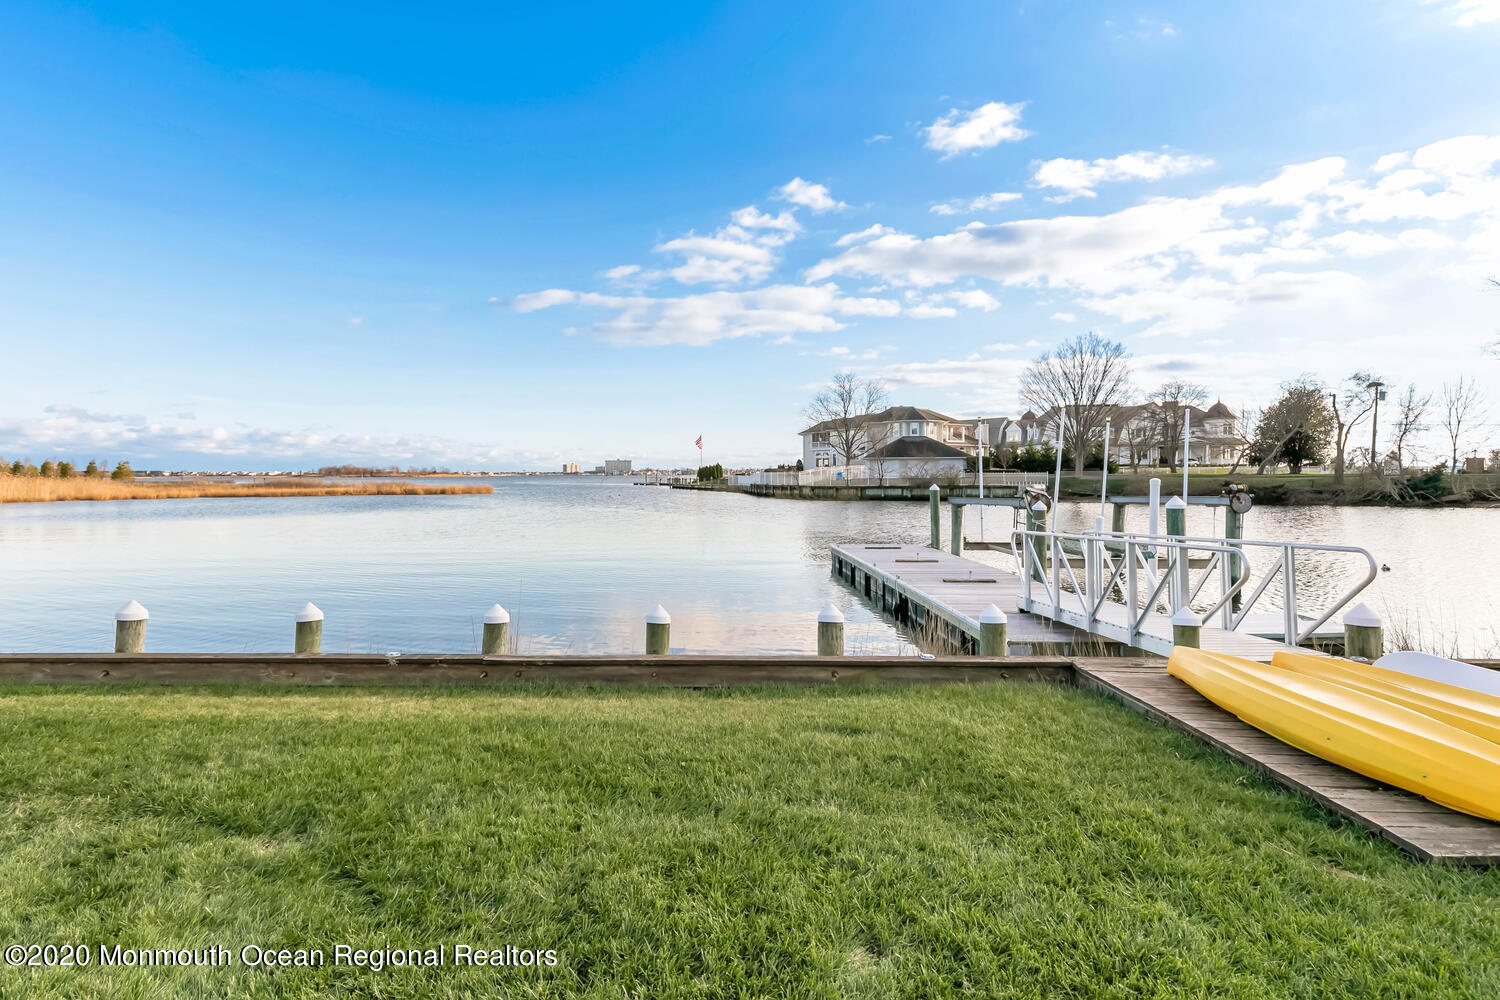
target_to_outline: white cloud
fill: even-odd
[[[1059,189],[1064,193],[1048,198],[1053,201],[1064,202],[1079,197],[1096,197],[1094,188],[1102,182],[1135,180],[1152,181],[1183,174],[1209,166],[1214,162],[1206,157],[1147,152],[1126,153],[1110,159],[1096,159],[1091,162],[1075,159],[1059,158],[1036,164],[1032,180],[1039,187]]]
[[[564,289],[547,289],[538,292],[521,294],[512,299],[511,306],[516,312],[526,313],[576,301],[578,293]],[[491,298],[492,302],[498,301]]]
[[[976,309],[987,312],[1000,308],[1000,302],[983,290],[975,289],[969,289],[946,293],[943,298],[957,303],[965,308]]]
[[[883,134],[876,134],[864,139],[865,143],[871,144],[890,141],[893,138],[889,135]]]
[[[847,246],[868,239],[896,232],[893,228],[877,223],[860,231],[846,234],[835,241],[835,246]]]
[[[1480,24],[1500,21],[1500,0],[1423,0],[1428,5],[1441,4],[1445,10],[1454,16],[1454,23],[1459,26],[1468,27]]]
[[[774,216],[759,211],[756,206],[750,205],[735,211],[731,217],[733,224],[748,229],[766,229],[777,230],[789,233],[800,233],[802,228],[791,211],[783,211]]]
[[[1056,312],[1050,315],[1050,319],[1059,322],[1070,323],[1076,322],[1077,318],[1076,314],[1069,312]]]
[[[907,316],[918,319],[945,318],[950,318],[958,316],[958,310],[952,307],[924,304],[910,307],[905,311]]]
[[[1000,102],[989,102],[971,111],[965,112],[955,108],[923,129],[927,137],[926,147],[942,153],[944,159],[961,153],[991,148],[1002,142],[1019,140],[1030,134],[1018,126],[1025,103],[1008,104]]]
[[[54,456],[76,460],[131,461],[138,471],[147,467],[209,469],[296,469],[338,462],[502,469],[554,467],[564,458],[551,452],[519,451],[434,435],[381,436],[333,431],[325,427],[277,428],[196,424],[188,414],[175,423],[151,420],[142,415],[96,414],[66,405],[49,406],[41,418],[0,419],[0,439],[7,440],[12,455]]]
[[[602,273],[603,278],[613,281],[618,281],[637,274],[642,270],[641,265],[631,264],[621,265],[608,269]]]
[[[1380,156],[1372,166],[1375,173],[1384,173],[1410,162],[1411,156],[1410,152],[1396,152]]]
[[[830,332],[844,328],[841,317],[894,315],[900,310],[896,302],[875,298],[851,298],[842,295],[832,283],[819,285],[774,285],[742,291],[716,291],[676,297],[620,296],[559,290],[535,294],[548,297],[540,306],[518,296],[516,307],[524,312],[562,304],[611,311],[613,316],[590,327],[592,334],[617,345],[652,346],[675,344],[700,346],[719,340],[751,336]]]
[[[1373,294],[1355,268],[1372,259],[1412,262],[1415,253],[1444,255],[1422,266],[1435,278],[1477,281],[1500,267],[1500,137],[1464,136],[1429,144],[1404,157],[1377,160],[1384,170],[1364,179],[1350,176],[1348,163],[1338,156],[1287,166],[1262,183],[1222,187],[1197,198],[1158,197],[1104,216],[1066,215],[989,224],[973,223],[955,232],[926,237],[900,232],[882,233],[816,263],[805,272],[809,282],[849,276],[910,290],[981,281],[1059,291],[1083,306],[1126,323],[1145,324],[1145,333],[1182,333],[1220,328],[1243,311],[1295,306],[1308,311],[1354,308]],[[1077,314],[1064,308],[1053,319],[1073,323]],[[1158,165],[1152,169],[1166,174],[1176,168]]]
[[[932,205],[929,210],[935,214],[947,216],[957,214],[992,210],[1005,204],[1020,200],[1023,195],[1015,192],[996,192],[967,200],[957,199]]]
[[[827,186],[806,181],[796,176],[792,180],[781,186],[773,197],[777,200],[787,201],[793,204],[808,208],[816,214],[848,207],[844,202],[834,200]]]

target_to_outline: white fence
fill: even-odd
[[[801,471],[789,470],[769,470],[751,474],[729,477],[733,485],[800,486],[848,486],[853,487],[918,485],[925,486],[935,481],[942,485],[976,486],[979,474],[971,472],[938,476],[924,475],[873,475],[865,465],[821,467]],[[1020,487],[1047,484],[1050,477],[1044,474],[1001,471],[985,471],[984,486],[987,493],[992,488],[1013,490]]]

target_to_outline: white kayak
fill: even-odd
[[[1400,651],[1386,654],[1375,661],[1375,666],[1475,691],[1500,697],[1500,671],[1477,666],[1429,654],[1411,651]]]

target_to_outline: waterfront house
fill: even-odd
[[[869,473],[874,476],[940,475],[964,471],[964,460],[978,453],[974,421],[955,418],[932,410],[911,406],[892,406],[880,412],[852,417],[848,422],[828,420],[815,424],[801,432],[804,469],[874,463],[885,467]]]
[[[1111,428],[1110,457],[1120,465],[1166,465],[1169,453],[1178,464],[1183,456],[1181,433],[1184,410],[1176,404],[1147,403],[1115,407],[1109,415]],[[1189,464],[1197,465],[1225,465],[1233,463],[1247,443],[1238,428],[1239,416],[1219,400],[1206,409],[1192,406],[1186,408],[1190,416]],[[1048,445],[1056,441],[1059,409],[1054,407],[1039,414],[1029,411],[1018,418],[998,417],[984,418],[987,425],[986,448],[1013,451],[1032,445]],[[1094,438],[1097,447],[1102,437],[1102,422]]]

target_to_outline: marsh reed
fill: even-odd
[[[236,482],[201,479],[157,479],[119,480],[85,477],[62,478],[0,475],[0,503],[242,497],[488,494],[493,492],[493,486],[477,484],[431,484],[397,480],[346,482],[308,478],[283,478]]]

